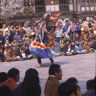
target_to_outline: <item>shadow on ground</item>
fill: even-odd
[[[53,64],[63,65],[64,64],[68,64],[68,62],[56,62]],[[43,67],[49,67],[51,64],[52,63],[43,63]]]

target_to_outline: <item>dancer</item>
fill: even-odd
[[[48,32],[47,28],[46,27],[46,22],[43,20],[41,24],[37,24],[35,28],[36,32],[36,38],[35,38],[33,42],[32,40],[31,47],[31,51],[34,55],[35,54],[36,57],[39,64],[39,67],[42,67],[42,63],[41,58],[49,58],[51,62],[51,64],[54,64],[53,56],[51,50],[52,47],[53,49],[55,42],[54,38],[51,32]]]

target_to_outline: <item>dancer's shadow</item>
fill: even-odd
[[[54,64],[63,65],[64,64],[68,64],[68,62],[55,62]],[[48,67],[53,64],[50,63],[43,63],[43,67]]]

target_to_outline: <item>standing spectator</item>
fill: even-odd
[[[44,92],[45,94],[45,96],[59,96],[58,92],[59,80],[63,79],[62,78],[62,70],[60,66],[61,65],[54,64],[50,66],[49,71],[49,76],[46,83]]]
[[[8,73],[8,83],[6,84],[9,88],[13,90],[14,89],[17,87],[17,83],[19,80],[19,70],[15,68],[13,68],[9,70]]]
[[[80,23],[77,23],[76,28],[76,32],[80,37],[81,35],[81,27]]]
[[[71,28],[70,34],[70,38],[73,40],[74,39],[74,35],[76,31],[76,23],[72,23]]]
[[[63,25],[62,33],[64,34],[65,38],[68,38],[69,40],[70,30],[71,29],[69,20],[66,20],[65,23],[64,27]]]

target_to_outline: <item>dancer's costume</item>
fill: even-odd
[[[33,41],[32,40],[31,47],[31,51],[34,55],[35,53],[36,58],[52,58],[53,56],[51,52],[51,51],[50,47],[51,48],[54,46],[55,42],[53,37],[51,33],[48,33],[44,32],[43,28],[41,26],[38,37]],[[50,37],[50,38],[49,39],[49,37]]]
[[[41,64],[41,62],[40,58],[49,58],[51,61],[51,63],[54,62],[52,58],[53,56],[51,50],[51,48],[53,48],[55,44],[55,40],[53,34],[50,32],[53,32],[51,31],[55,29],[54,28],[52,25],[50,29],[50,24],[48,27],[48,24],[50,20],[49,21],[50,18],[48,17],[49,18],[45,20],[47,29],[48,32],[45,32],[42,26],[40,28],[38,37],[36,37],[36,38],[33,42],[32,40],[31,47],[31,51],[34,55],[35,53],[36,58],[40,61]],[[53,26],[55,24],[53,21]],[[54,19],[54,18],[51,18],[51,19],[55,20]]]

